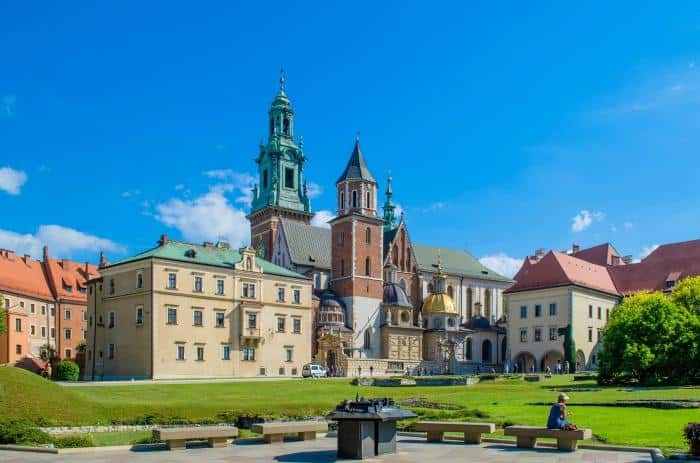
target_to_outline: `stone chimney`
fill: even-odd
[[[626,264],[631,264],[632,262],[632,257],[631,255],[627,255],[623,257],[622,256],[622,261]]]
[[[535,252],[534,257],[538,260],[540,260],[545,254],[545,250],[542,248],[538,248],[540,249],[536,249]]]
[[[161,246],[163,246],[169,242],[169,239],[167,234],[161,234],[158,244]]]
[[[579,244],[575,243],[573,243],[572,246],[572,254],[575,254],[579,252],[580,251],[580,247]]]
[[[23,258],[22,258],[26,265],[30,265],[31,263],[31,256],[27,254],[24,254]]]
[[[219,240],[215,246],[221,249],[229,249],[230,247],[230,245],[228,241],[223,240]]]
[[[99,255],[99,268],[105,268],[108,264],[108,263],[103,252],[101,251]]]

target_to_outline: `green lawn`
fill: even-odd
[[[310,417],[326,415],[341,399],[354,398],[356,393],[368,397],[390,396],[396,400],[417,399],[418,406],[410,407],[424,419],[472,420],[491,421],[501,425],[510,423],[544,425],[548,411],[547,405],[535,405],[554,401],[558,390],[563,388],[571,398],[572,420],[581,427],[592,427],[596,440],[612,444],[651,446],[666,448],[686,448],[681,433],[686,422],[699,420],[700,409],[678,409],[664,410],[638,407],[576,406],[577,403],[602,404],[631,399],[700,399],[700,388],[605,388],[600,391],[578,390],[596,386],[591,382],[573,382],[570,377],[558,377],[535,383],[514,380],[501,382],[486,382],[471,386],[384,388],[352,386],[347,379],[320,380],[267,381],[203,384],[144,384],[138,385],[61,388],[29,373],[12,368],[0,368],[0,405],[8,418],[27,418],[37,422],[60,424],[95,424],[153,422],[168,420],[186,420],[194,422],[218,422],[222,413],[232,416],[249,415],[269,417]]]

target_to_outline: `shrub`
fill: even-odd
[[[71,361],[61,361],[56,368],[56,372],[55,376],[57,380],[62,381],[77,381],[79,378],[79,368],[77,364]]]
[[[691,449],[695,449],[700,450],[700,422],[694,422],[692,423],[688,423],[684,429],[684,436],[689,445]]]
[[[29,422],[25,421],[11,420],[13,421],[0,421],[0,444],[31,444],[35,445],[51,443],[53,439],[48,435]]]
[[[52,438],[55,447],[60,448],[70,448],[91,447],[95,446],[92,435],[88,433],[83,435],[75,435],[57,436]]]

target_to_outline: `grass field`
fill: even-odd
[[[195,422],[218,422],[223,414],[230,416],[251,415],[271,418],[286,417],[312,417],[325,415],[342,399],[354,398],[357,393],[367,397],[389,396],[398,401],[410,400],[412,409],[423,419],[492,421],[500,425],[513,423],[520,424],[544,425],[548,410],[546,403],[554,401],[558,390],[564,389],[571,398],[572,420],[580,426],[592,428],[596,440],[611,444],[649,446],[667,448],[686,448],[681,434],[684,424],[700,419],[700,409],[662,409],[605,406],[618,400],[659,399],[700,399],[700,388],[604,388],[599,391],[589,390],[597,385],[591,382],[573,382],[570,377],[557,377],[536,383],[515,380],[499,382],[485,382],[472,386],[386,388],[352,386],[348,379],[247,382],[203,384],[150,384],[69,388],[63,388],[24,371],[4,366],[0,371],[0,406],[5,413],[1,419],[28,419],[37,423],[69,425],[154,422],[185,420]]]

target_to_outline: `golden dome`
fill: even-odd
[[[456,314],[457,312],[453,300],[448,294],[442,293],[435,293],[429,295],[425,300],[422,306],[422,312],[424,316],[430,313],[451,313]]]

